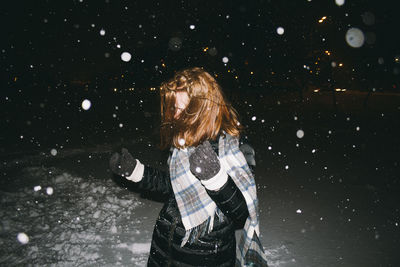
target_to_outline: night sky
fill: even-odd
[[[250,78],[262,83],[269,80],[271,72],[293,79],[293,72],[316,59],[311,51],[332,51],[331,59],[349,65],[361,73],[366,67],[379,68],[378,58],[383,57],[386,71],[393,72],[395,56],[399,55],[399,38],[393,6],[378,1],[348,0],[341,6],[336,5],[334,0],[314,1],[249,1],[239,5],[231,1],[204,2],[191,0],[187,1],[90,1],[10,1],[3,5],[2,12],[3,40],[1,46],[1,52],[3,79],[10,85],[16,78],[29,83],[47,83],[69,82],[73,80],[92,81],[97,78],[125,75],[125,79],[146,86],[155,86],[174,71],[183,67],[198,65],[203,66],[216,73],[225,74],[229,69],[231,78],[238,76],[239,84],[247,84]],[[353,48],[346,44],[345,33],[351,27],[357,27],[373,39],[359,48]],[[128,63],[122,61],[120,55],[128,51],[133,57]],[[277,27],[284,27],[284,35],[277,34]],[[322,16],[328,16],[325,22],[317,23]],[[225,67],[222,57],[228,57],[229,61]]]
[[[334,0],[268,1],[249,1],[238,4],[233,1],[118,1],[108,0],[102,1],[73,0],[67,1],[8,1],[2,5],[1,79],[2,83],[0,110],[2,114],[1,128],[7,129],[0,138],[5,145],[14,144],[41,146],[49,140],[36,141],[44,136],[57,139],[56,145],[71,143],[75,134],[75,140],[83,140],[88,128],[103,134],[110,132],[105,125],[111,125],[115,131],[123,127],[136,112],[157,112],[158,102],[156,89],[161,82],[171,77],[175,71],[186,67],[201,66],[215,75],[227,94],[248,92],[267,93],[273,91],[295,91],[318,87],[322,90],[331,90],[336,87],[344,87],[349,90],[391,92],[399,90],[399,71],[400,40],[395,7],[378,1],[348,0],[340,6]],[[364,32],[365,42],[360,48],[351,47],[345,40],[346,32],[354,26]],[[84,99],[89,99],[94,107],[83,114],[81,104]],[[125,62],[120,56],[126,52],[132,57]],[[127,109],[124,113],[121,106]]]

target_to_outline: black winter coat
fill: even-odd
[[[230,177],[225,185],[217,191],[207,191],[218,207],[223,213],[222,217],[215,216],[213,230],[209,233],[197,239],[192,243],[187,242],[183,247],[180,246],[185,232],[170,181],[169,173],[160,170],[145,166],[143,178],[137,185],[141,190],[145,190],[160,194],[167,195],[168,199],[161,210],[155,225],[153,233],[148,265],[149,266],[235,266],[236,252],[235,229],[242,229],[248,216],[248,209],[244,198],[240,191]]]

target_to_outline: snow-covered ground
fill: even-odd
[[[246,114],[249,136],[257,154],[256,176],[261,214],[261,239],[268,255],[270,266],[399,266],[400,258],[397,250],[400,245],[399,174],[399,149],[397,113],[362,117],[349,114],[305,114],[276,111],[266,115],[255,109]],[[120,143],[26,153],[24,152],[3,155],[1,159],[0,202],[0,266],[28,265],[91,266],[145,266],[150,245],[152,230],[162,203],[143,196],[132,188],[120,183],[108,170],[108,160],[111,153],[117,146],[124,145],[145,164],[162,167],[165,160],[164,155],[157,150],[154,140],[146,134],[139,134]]]
[[[146,210],[153,205],[117,185],[110,179],[100,179],[92,176],[82,177],[70,171],[60,169],[56,167],[36,166],[24,166],[15,172],[13,178],[15,187],[1,192],[1,251],[0,264],[8,265],[12,264],[25,265],[32,264],[41,266],[49,264],[83,266],[104,266],[133,265],[144,266],[150,246],[151,228],[151,222],[154,216],[149,220]],[[22,233],[29,237],[29,242],[25,244],[18,241],[18,235]],[[160,205],[155,205],[157,210]]]
[[[95,265],[108,266],[145,266],[150,246],[152,230],[155,221],[162,204],[142,197],[138,194],[118,185],[106,170],[106,161],[109,151],[83,152],[79,150],[60,151],[56,160],[51,154],[25,157],[3,164],[3,170],[10,180],[7,186],[2,188],[1,201],[1,251],[0,264],[11,265],[45,265],[49,264],[91,266]],[[295,262],[288,249],[288,244],[283,243],[268,248],[271,266],[290,266],[285,263]],[[100,167],[92,172],[89,162]],[[65,167],[75,165],[76,170]]]

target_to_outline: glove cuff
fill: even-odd
[[[143,175],[144,171],[144,166],[137,158],[136,160],[136,164],[135,168],[132,173],[129,177],[126,177],[126,179],[134,182],[138,182],[142,180]]]
[[[201,182],[207,189],[212,191],[216,191],[223,187],[228,180],[228,175],[226,171],[221,164],[221,166],[219,172],[213,177],[207,180],[201,180]]]

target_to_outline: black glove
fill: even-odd
[[[121,153],[122,154],[116,153],[114,153],[110,159],[109,164],[110,168],[112,172],[118,175],[125,177],[129,177],[132,173],[136,166],[137,161],[132,156],[128,151],[126,148],[122,148]]]
[[[193,153],[189,156],[190,169],[192,173],[196,177],[201,180],[207,180],[215,176],[220,170],[221,166],[217,155],[212,148],[210,143],[207,141],[198,146]]]

